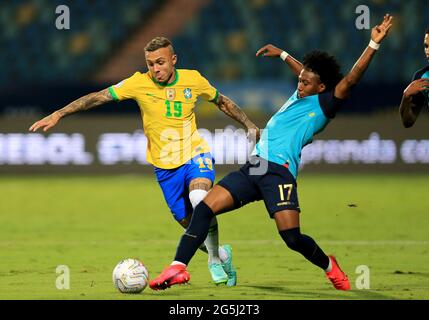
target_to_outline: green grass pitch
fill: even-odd
[[[211,284],[204,253],[198,252],[188,268],[191,274],[190,285],[174,287],[163,292],[154,292],[148,288],[139,295],[125,295],[117,292],[112,283],[111,276],[115,264],[124,258],[138,257],[145,263],[152,277],[156,276],[173,258],[182,229],[172,218],[154,178],[150,176],[52,177],[0,177],[0,277],[0,299],[211,299],[429,299],[429,222],[428,175],[316,175],[303,173],[298,182],[299,196],[302,210],[301,217],[302,231],[315,239],[326,253],[334,253],[351,281],[353,291],[339,292],[332,287],[321,270],[307,262],[303,257],[287,248],[277,233],[274,222],[268,218],[263,202],[253,203],[239,210],[219,217],[221,243],[230,243],[233,247],[235,264],[238,270],[238,286],[231,288]],[[58,290],[56,286],[58,264],[70,267],[70,290]],[[357,289],[356,282],[360,277],[355,268],[362,265],[369,267],[370,289]]]

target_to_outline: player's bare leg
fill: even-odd
[[[234,200],[230,192],[224,188],[216,184],[208,193],[204,199],[204,203],[212,210],[215,215],[222,213],[227,212],[234,209]]]
[[[350,284],[346,274],[341,270],[334,256],[330,256],[328,257],[321,249],[312,238],[307,235],[301,234],[300,229],[299,212],[295,210],[282,210],[274,214],[274,218],[278,229],[281,236],[289,248],[302,254],[305,258],[325,271],[328,278],[333,284],[336,289],[341,290],[350,290]]]

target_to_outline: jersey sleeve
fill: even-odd
[[[202,75],[198,73],[199,77],[199,82],[200,96],[204,99],[211,102],[215,102],[216,101],[218,97],[218,93],[217,89],[212,86],[207,79],[202,76]]]
[[[115,101],[120,101],[128,99],[135,99],[136,85],[137,82],[136,79],[138,73],[135,73],[134,75],[122,81],[115,85],[113,85],[109,87],[109,91]]]
[[[328,91],[320,94],[319,95],[319,103],[325,116],[330,119],[333,119],[338,111],[339,111],[346,101],[346,99],[340,99],[334,96],[334,91]]]

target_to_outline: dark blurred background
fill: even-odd
[[[108,87],[128,77],[138,70],[146,71],[143,48],[151,38],[162,35],[171,39],[178,55],[178,68],[197,69],[216,87],[235,101],[263,128],[266,121],[284,102],[296,88],[296,79],[280,59],[255,58],[255,51],[268,42],[286,50],[299,60],[312,49],[325,50],[337,57],[345,74],[351,67],[369,42],[371,30],[357,30],[356,20],[361,15],[355,11],[360,4],[369,7],[371,27],[380,22],[385,12],[395,16],[395,24],[348,103],[331,126],[318,139],[339,145],[340,150],[324,149],[307,166],[312,170],[340,169],[343,165],[344,170],[426,170],[429,162],[429,140],[427,110],[423,112],[415,127],[405,130],[401,125],[397,111],[403,91],[410,81],[414,72],[427,64],[423,51],[424,32],[429,26],[429,2],[422,0],[374,0],[370,1],[274,0],[171,0],[87,1],[13,0],[0,3],[0,173],[63,172],[70,170],[89,172],[125,171],[138,172],[143,161],[139,151],[128,151],[128,156],[107,167],[102,166],[100,146],[103,134],[114,133],[132,136],[142,128],[138,108],[134,102],[113,103],[66,119],[49,134],[27,134],[27,128],[36,120],[85,94]],[[52,159],[67,152],[68,138],[75,133],[82,134],[82,148],[93,156],[87,164],[77,164],[70,160],[60,165]],[[201,103],[197,112],[199,126],[211,132],[235,124],[214,108]],[[55,12],[59,5],[66,5],[70,11],[70,29],[58,30],[56,23],[61,14]],[[387,150],[367,143],[373,133],[394,144]],[[141,142],[131,148],[116,140],[110,148],[122,154],[126,148],[142,149]],[[342,147],[346,140],[353,140],[364,150],[356,156],[356,148]],[[50,147],[54,158],[40,156],[33,159],[35,153],[43,154]],[[366,156],[375,150],[381,154],[380,159]],[[332,160],[332,152],[344,154],[337,160]],[[384,153],[395,153],[394,159],[386,160]],[[65,139],[55,144],[60,134]],[[227,153],[226,147],[219,147]]]

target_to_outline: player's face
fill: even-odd
[[[152,52],[145,51],[145,54],[147,66],[151,74],[152,78],[156,79],[156,81],[163,83],[165,82],[170,83],[174,81],[174,67],[177,61],[177,56],[173,52],[169,46],[165,48],[161,48]]]
[[[429,34],[425,34],[424,41],[424,48],[425,54],[427,59],[429,60]]]
[[[325,90],[326,86],[322,83],[321,83],[319,75],[315,73],[304,68],[301,72],[298,79],[298,97],[301,98],[312,95],[317,94]]]

